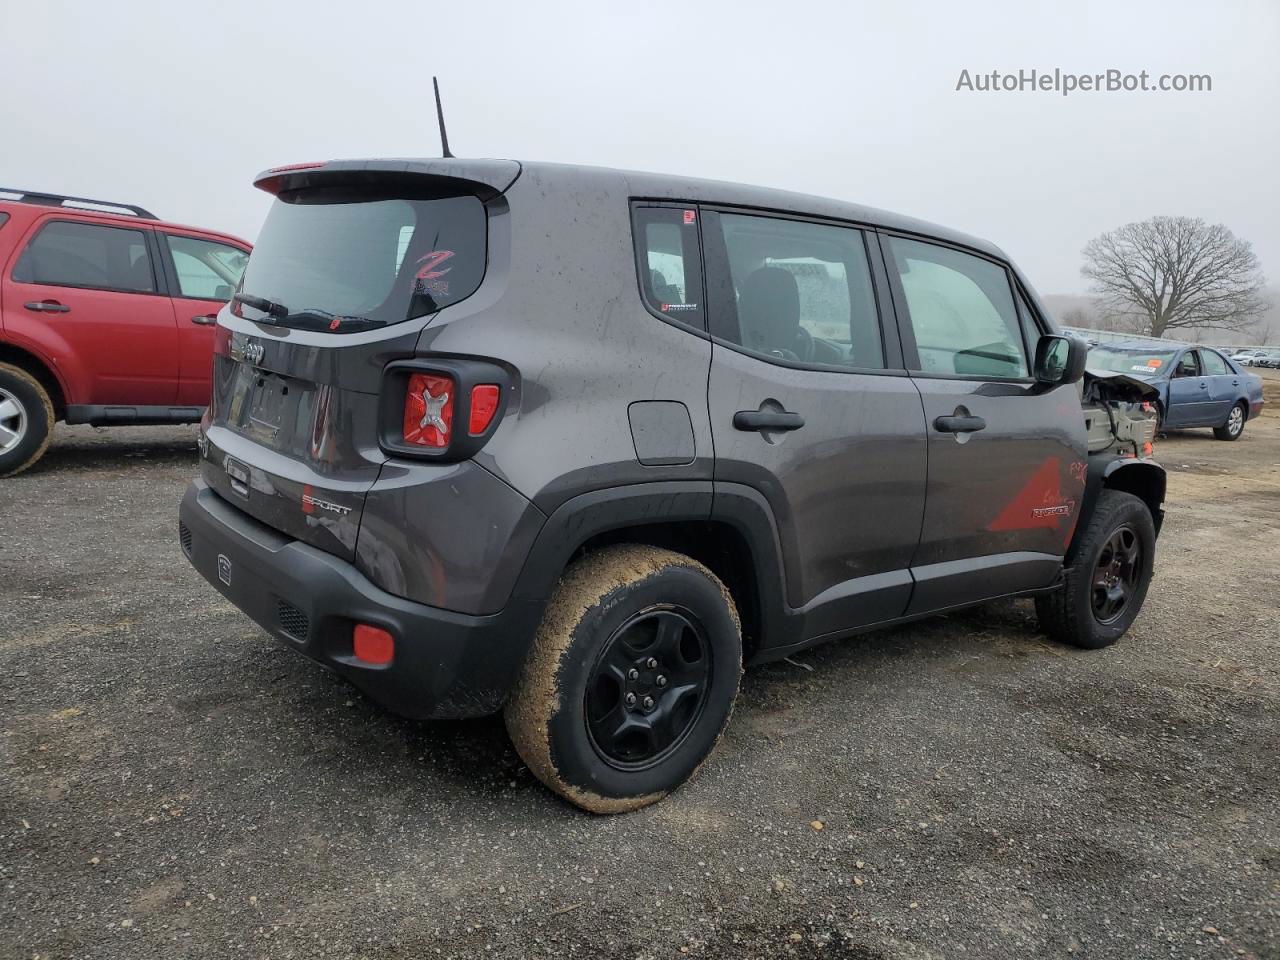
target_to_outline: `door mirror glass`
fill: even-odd
[[[1037,344],[1035,366],[1035,375],[1037,380],[1043,383],[1057,385],[1073,383],[1079,380],[1083,375],[1087,353],[1087,345],[1081,340],[1071,337],[1048,335],[1041,337]]]

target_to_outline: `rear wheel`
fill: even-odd
[[[50,441],[54,423],[54,410],[50,397],[42,385],[23,368],[0,362],[0,477],[12,476],[30,467],[45,453]]]
[[[574,804],[594,813],[621,813],[653,803],[691,777],[713,749],[728,720],[737,693],[742,663],[740,628],[732,597],[711,571],[687,556],[642,545],[621,545],[590,554],[569,568],[551,599],[516,691],[505,710],[506,726],[519,755],[545,785]]]
[[[1036,609],[1041,628],[1057,641],[1093,650],[1111,645],[1125,633],[1138,614],[1145,599],[1154,567],[1155,527],[1147,505],[1134,495],[1104,488],[1089,523],[1075,547],[1063,587],[1057,592],[1036,598]]]
[[[1242,401],[1232,407],[1227,419],[1222,426],[1214,427],[1214,434],[1217,439],[1227,441],[1237,440],[1242,434],[1247,416],[1245,406]]]

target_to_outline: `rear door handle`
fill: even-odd
[[[941,432],[956,433],[966,433],[979,431],[985,429],[986,425],[985,419],[979,416],[969,415],[953,415],[949,416],[940,416],[935,419],[934,424],[935,429]]]
[[[743,410],[735,413],[733,419],[733,428],[744,431],[790,431],[802,428],[805,422],[801,414],[789,412],[777,412],[765,410]]]
[[[199,325],[214,325],[217,321],[217,315],[198,315],[191,318],[191,323]]]
[[[26,309],[38,312],[59,313],[63,313],[70,312],[70,307],[62,304],[55,300],[47,300],[43,301],[36,301],[26,302],[24,305]]]

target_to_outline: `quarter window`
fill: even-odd
[[[156,290],[151,260],[143,231],[68,221],[53,221],[44,226],[24,251],[14,269],[12,279],[18,282],[148,293]]]
[[[1029,357],[1034,361],[1037,349],[1037,345],[1042,334],[1036,321],[1034,312],[1023,296],[1018,295],[1018,314]]]
[[[1230,374],[1226,361],[1218,354],[1214,351],[1210,350],[1202,350],[1200,354],[1201,361],[1204,368],[1204,375],[1209,376],[1221,376]]]
[[[181,296],[190,298],[228,301],[238,284],[249,255],[235,247],[198,238],[170,235],[167,238],[179,284]]]
[[[712,333],[764,358],[808,365],[883,370],[885,362],[877,308],[863,233],[857,229],[753,215],[721,214],[714,218],[718,225],[715,262],[709,262],[709,274],[717,294],[712,320]],[[707,231],[717,229],[708,220]]]
[[[652,311],[667,319],[673,319],[700,329],[704,328],[697,212],[695,208],[637,207],[633,216],[637,250],[637,265],[642,294],[647,305]]]
[[[889,244],[901,281],[919,358],[915,368],[924,373],[1002,379],[1019,379],[1028,377],[1028,363],[1022,344],[1020,323],[1006,271],[996,263],[951,248],[900,237],[890,237]]]

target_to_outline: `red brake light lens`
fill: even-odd
[[[353,651],[356,658],[362,662],[374,665],[384,665],[391,662],[394,656],[394,638],[387,630],[365,624],[357,624],[353,631]]]
[[[481,384],[473,387],[471,394],[469,425],[469,433],[473,436],[481,435],[486,431],[492,422],[498,408],[500,396],[500,388],[494,384]]]
[[[410,375],[405,400],[403,426],[403,438],[406,443],[434,449],[442,449],[448,446],[452,436],[455,387],[453,379],[444,375],[417,373]]]

